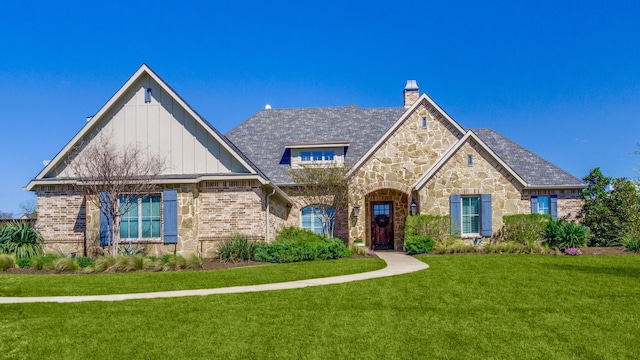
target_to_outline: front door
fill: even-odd
[[[394,237],[393,214],[393,202],[371,202],[371,248],[374,250],[385,250],[394,249]]]

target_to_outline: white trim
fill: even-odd
[[[379,138],[377,142],[355,163],[348,174],[349,177],[352,174],[370,158],[387,140],[400,126],[401,124],[405,122],[414,111],[425,101],[432,106],[452,125],[463,135],[466,131],[442,109],[424,92],[405,112],[391,127],[383,136]]]
[[[512,176],[526,188],[528,187],[528,184],[499,157],[472,131],[468,131],[462,138],[452,145],[438,161],[411,187],[419,191],[435,174],[462,146],[470,138],[477,142],[480,147],[484,150],[495,160]]]
[[[314,149],[318,148],[343,147],[348,147],[351,145],[348,143],[311,143],[307,144],[295,144],[287,145],[283,146],[286,148],[295,149]]]
[[[111,98],[100,109],[44,168],[24,189],[31,190],[35,184],[34,181],[43,179],[45,175],[59,165],[70,150],[76,144],[91,130],[102,121],[102,118],[113,105],[122,98],[122,97],[145,73],[151,78],[179,104],[183,108],[217,141],[243,166],[252,174],[258,174],[252,166],[251,166],[214,131],[211,128],[196,112],[144,63]]]

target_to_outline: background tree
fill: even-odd
[[[599,168],[595,168],[583,179],[587,184],[587,188],[583,189],[580,194],[584,204],[579,216],[583,224],[589,227],[592,237],[589,245],[596,246],[609,246],[614,244],[623,236],[638,230],[640,218],[638,203],[638,192],[634,183],[628,179],[620,178],[612,179],[603,175]]]
[[[336,215],[345,213],[348,209],[349,200],[348,181],[347,175],[350,170],[343,166],[331,164],[332,165],[303,165],[296,169],[292,169],[288,172],[296,186],[292,189],[292,194],[299,197],[302,203],[302,207],[312,206],[316,207],[321,221],[324,234],[327,237],[332,237],[335,231]]]
[[[35,200],[31,199],[23,202],[19,205],[21,212],[26,215],[31,219],[36,219],[37,217],[37,203]]]
[[[6,212],[0,210],[0,219],[13,219],[13,215],[12,213]]]
[[[89,142],[76,147],[67,161],[67,165],[73,175],[75,189],[85,196],[86,200],[99,208],[104,217],[109,220],[109,245],[113,256],[117,256],[120,237],[120,232],[119,228],[122,215],[126,214],[133,206],[137,206],[137,198],[147,196],[156,192],[158,188],[154,181],[157,176],[164,170],[164,159],[157,155],[152,154],[136,145],[131,145],[121,148],[112,143],[111,138],[101,134]]]

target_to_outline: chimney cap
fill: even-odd
[[[419,89],[418,85],[416,80],[407,80],[404,90],[407,91],[418,91]]]

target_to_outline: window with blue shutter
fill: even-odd
[[[557,220],[557,195],[551,195],[549,206],[550,212],[551,215],[553,220]]]
[[[451,228],[451,234],[455,236],[461,236],[461,196],[457,194],[453,194],[455,195],[450,195],[450,206]]]
[[[492,199],[491,194],[482,194],[480,198],[481,200],[480,218],[481,220],[481,235],[484,237],[492,236]]]
[[[177,190],[170,189],[163,191],[163,213],[164,223],[163,244],[177,244],[178,238],[178,220],[177,197]]]
[[[111,245],[112,241],[112,225],[111,216],[109,216],[110,199],[109,194],[105,192],[101,192],[99,196],[100,202],[100,246],[107,246]]]

